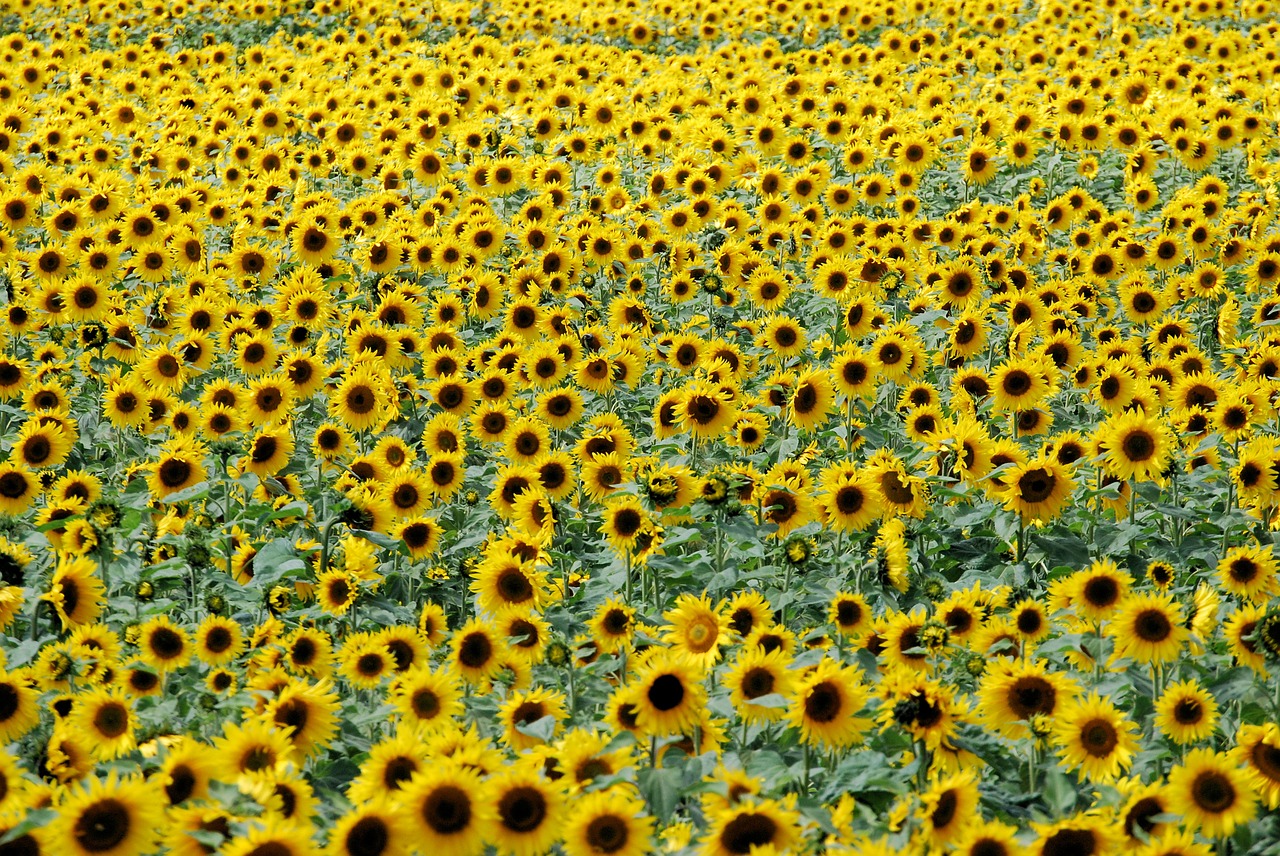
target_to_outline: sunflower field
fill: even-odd
[[[778,856],[789,854],[1024,856],[1194,856],[1280,853],[1280,103],[1280,6],[1270,0],[867,0],[594,0],[171,0],[0,0],[0,856],[411,856]]]

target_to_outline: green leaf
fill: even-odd
[[[74,515],[49,521],[36,527],[36,531],[44,533],[54,530],[63,529],[71,521],[83,519],[84,515]]]
[[[31,661],[40,651],[45,640],[24,640],[6,652],[7,660],[7,668],[11,669],[20,667]]]
[[[369,541],[381,547],[388,548],[396,548],[400,546],[402,542],[386,535],[368,530],[351,529],[351,534]]]
[[[33,830],[45,827],[58,815],[54,809],[39,809],[27,812],[23,820],[7,831],[0,839],[0,845],[8,844],[20,838]]]
[[[651,768],[639,771],[638,782],[640,792],[650,807],[650,812],[659,822],[664,824],[672,818],[680,798],[681,771],[675,768]]]
[[[208,496],[210,489],[210,483],[206,480],[190,486],[184,489],[164,497],[161,501],[167,503],[175,503],[199,500]]]
[[[1074,785],[1060,767],[1055,766],[1045,770],[1044,793],[1046,802],[1053,811],[1060,817],[1069,816],[1076,803],[1078,794]]]
[[[777,693],[771,693],[748,700],[748,704],[766,708],[777,709],[785,708],[789,705],[789,701],[784,695]]]
[[[516,730],[520,733],[535,738],[545,743],[552,741],[557,721],[553,715],[547,715],[531,723],[525,724],[516,724]]]

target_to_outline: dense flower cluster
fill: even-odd
[[[636,856],[652,851],[720,856],[799,852],[1193,856],[1280,848],[1280,582],[1275,531],[1280,528],[1280,230],[1276,230],[1280,36],[1273,3],[1187,2],[641,3],[58,2],[0,2],[0,578],[0,854],[91,854]]]

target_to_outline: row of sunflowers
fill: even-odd
[[[1280,521],[1280,230],[1276,230],[1280,33],[1274,3],[1187,1],[624,3],[89,2],[3,0],[0,25],[0,854],[583,856],[921,853],[1008,856],[1268,854],[1280,847],[1280,560],[1274,555]]]

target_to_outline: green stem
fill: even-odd
[[[337,517],[325,523],[321,533],[321,554],[319,570],[317,576],[321,576],[327,572],[329,566],[330,550],[330,535],[333,527],[338,521]]]

